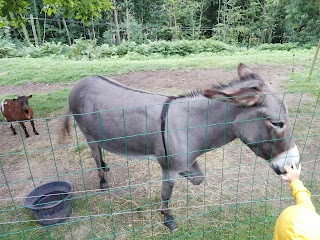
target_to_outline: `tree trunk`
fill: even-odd
[[[68,40],[69,45],[71,45],[71,39],[69,31],[64,17],[62,19],[63,24],[67,34]]]
[[[39,16],[38,12],[39,13],[36,0],[33,0],[33,5],[34,13],[36,20],[35,19],[37,33],[38,37],[38,38],[41,42],[41,35],[42,35],[40,22],[39,21]]]
[[[198,39],[200,39],[201,33],[202,23],[202,19],[204,11],[208,8],[204,9],[204,1],[202,0],[201,2],[200,13],[199,20],[198,35]]]
[[[24,37],[24,40],[28,42],[27,43],[31,46],[32,44],[29,38],[28,32],[26,27],[24,23],[22,21],[21,26]]]
[[[266,29],[262,29],[260,39],[260,43],[262,43],[262,44],[266,42],[265,40],[266,38]],[[262,10],[263,13],[262,18],[265,19],[266,14],[267,16],[266,5],[263,5],[260,3]]]
[[[38,38],[34,22],[34,19],[32,13],[30,16],[30,21],[31,25],[34,38],[35,46],[38,47],[39,47]]]
[[[119,25],[118,18],[117,3],[116,0],[113,0],[114,6],[114,21],[116,29],[116,45],[119,45],[121,42],[120,33],[120,29]]]
[[[46,29],[46,23],[47,15],[45,11],[45,17],[43,27],[43,32],[42,45],[45,41]]]
[[[226,0],[223,1],[223,7],[224,5],[223,10],[223,30],[224,28],[223,33],[223,42],[226,42],[227,26],[226,28],[226,19],[227,7]]]
[[[174,27],[175,31],[174,35],[174,39],[178,39],[178,35],[177,22],[175,10],[174,11],[174,16],[173,14],[174,22]]]
[[[96,40],[95,33],[94,20],[92,16],[92,28],[93,38],[94,42]]]
[[[128,0],[125,1],[126,5],[126,30],[127,40],[130,41],[130,33],[129,20],[130,22],[129,17],[129,9]]]

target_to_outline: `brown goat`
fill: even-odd
[[[20,121],[19,123],[23,129],[27,138],[29,137],[29,135],[24,124],[25,123],[21,121],[28,120],[30,120],[31,126],[32,124],[33,132],[37,135],[39,135],[35,128],[33,118],[33,112],[32,108],[28,105],[28,100],[33,96],[31,95],[27,96],[20,96],[19,95],[17,99],[6,99],[1,102],[1,104],[0,108],[3,115],[6,121],[9,122]],[[10,127],[14,135],[17,135],[16,131],[11,122]]]

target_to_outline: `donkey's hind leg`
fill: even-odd
[[[200,167],[197,161],[196,160],[193,164],[193,165],[190,166],[189,171],[186,171],[179,173],[180,175],[185,177],[194,185],[199,185],[204,179],[204,175],[200,168]]]
[[[97,167],[98,171],[98,175],[100,179],[100,187],[101,189],[105,189],[108,188],[108,183],[105,177],[105,175],[104,171],[109,171],[109,169],[103,161],[101,148],[100,147],[97,143],[90,143],[88,144],[91,149],[92,155],[96,162]]]
[[[107,166],[106,162],[103,161],[102,150],[100,146],[98,144],[98,146],[100,153],[100,160],[101,166],[104,171],[105,172],[109,172],[110,170],[111,169]]]
[[[166,169],[162,167],[162,175],[161,196],[161,205],[160,210],[161,212],[164,216],[164,225],[170,229],[171,230],[176,230],[178,227],[173,217],[170,212],[169,207],[169,203],[172,193],[174,185],[176,181],[177,176],[177,172]]]

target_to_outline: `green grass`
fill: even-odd
[[[45,94],[35,94],[30,100],[30,107],[31,105],[35,109],[35,117],[40,118],[48,117],[56,115],[61,115],[68,104],[68,97],[70,93],[70,89],[64,89],[62,90],[56,91]]]
[[[53,226],[42,226],[37,223],[29,220],[34,219],[30,211],[18,203],[16,203],[16,211],[12,204],[2,205],[0,213],[0,223],[11,222],[16,222],[4,225],[0,224],[0,237],[7,240],[20,239],[86,239],[93,238],[112,239],[116,238],[123,239],[190,239],[194,240],[201,239],[254,239],[258,240],[263,239],[272,239],[275,222],[281,211],[287,206],[292,205],[292,198],[289,201],[283,200],[281,207],[271,201],[266,201],[259,199],[251,203],[238,203],[231,206],[217,206],[195,209],[174,209],[173,213],[179,226],[177,231],[171,232],[162,225],[162,216],[157,210],[159,206],[159,198],[148,199],[135,197],[133,200],[133,208],[130,196],[124,196],[121,198],[115,198],[110,202],[108,195],[103,193],[76,196],[72,201],[72,211],[70,220]],[[312,199],[316,209],[320,208],[320,202],[317,197]],[[19,220],[24,221],[21,223],[17,222]],[[182,207],[187,205],[182,204]]]
[[[121,239],[186,239],[213,239],[213,235],[217,239],[248,239],[248,233],[250,233],[250,239],[272,239],[274,223],[278,215],[278,209],[268,203],[240,204],[227,208],[211,207],[207,211],[199,210],[188,215],[183,211],[179,212],[180,218],[175,219],[180,227],[176,232],[169,232],[162,224],[162,218],[160,213],[155,211],[159,205],[156,204],[151,206],[147,204],[146,200],[134,198],[134,202],[140,204],[132,211],[141,211],[141,213],[134,213],[134,221],[132,222],[131,214],[125,213],[130,211],[130,201],[116,201],[110,202],[98,195],[73,199],[72,204],[72,217],[82,216],[78,219],[75,218],[63,223],[52,226],[42,226],[35,222],[27,222],[3,225],[0,225],[1,239],[60,239],[64,238],[85,239],[94,238],[113,239],[118,236]],[[5,211],[3,207],[0,216],[0,223],[17,220],[13,211]],[[18,209],[20,220],[27,219],[34,219],[29,210],[21,207]],[[119,213],[123,212],[124,214],[109,216],[113,212]],[[150,220],[150,210],[153,209],[153,218]],[[91,219],[82,217],[91,215]],[[7,210],[11,207],[7,205]]]
[[[152,58],[147,58],[139,60],[117,59],[87,60],[83,59],[78,61],[74,60],[47,58],[6,58],[0,59],[0,85],[13,85],[22,84],[30,82],[40,83],[69,82],[74,82],[85,76],[94,75],[104,75],[109,76],[123,74],[136,71],[168,69],[199,68],[223,68],[228,70],[233,69],[240,62],[250,65],[258,63],[272,65],[292,65],[293,53],[297,61],[304,66],[308,66],[312,59],[313,55],[313,50],[277,51],[267,51],[247,50],[230,55],[222,55],[209,53],[205,54],[192,55],[185,57],[175,57],[154,59]]]
[[[311,91],[310,94],[316,97],[318,97],[320,89],[320,59],[319,62],[316,66],[315,64],[315,68],[310,78],[309,75],[309,68],[308,71],[298,72],[294,73],[293,77],[293,81],[290,81],[288,85],[288,90],[296,92],[308,91],[307,92]]]

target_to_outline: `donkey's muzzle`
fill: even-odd
[[[285,165],[292,167],[293,164],[298,164],[300,160],[300,157],[299,152],[296,145],[295,146],[284,152],[275,157],[271,163],[271,166],[274,171],[279,175],[281,174],[285,174],[286,172],[284,168]]]
[[[280,170],[278,167],[274,167],[273,170],[274,170],[276,174],[281,175],[282,174],[286,174],[286,171],[282,172]]]

